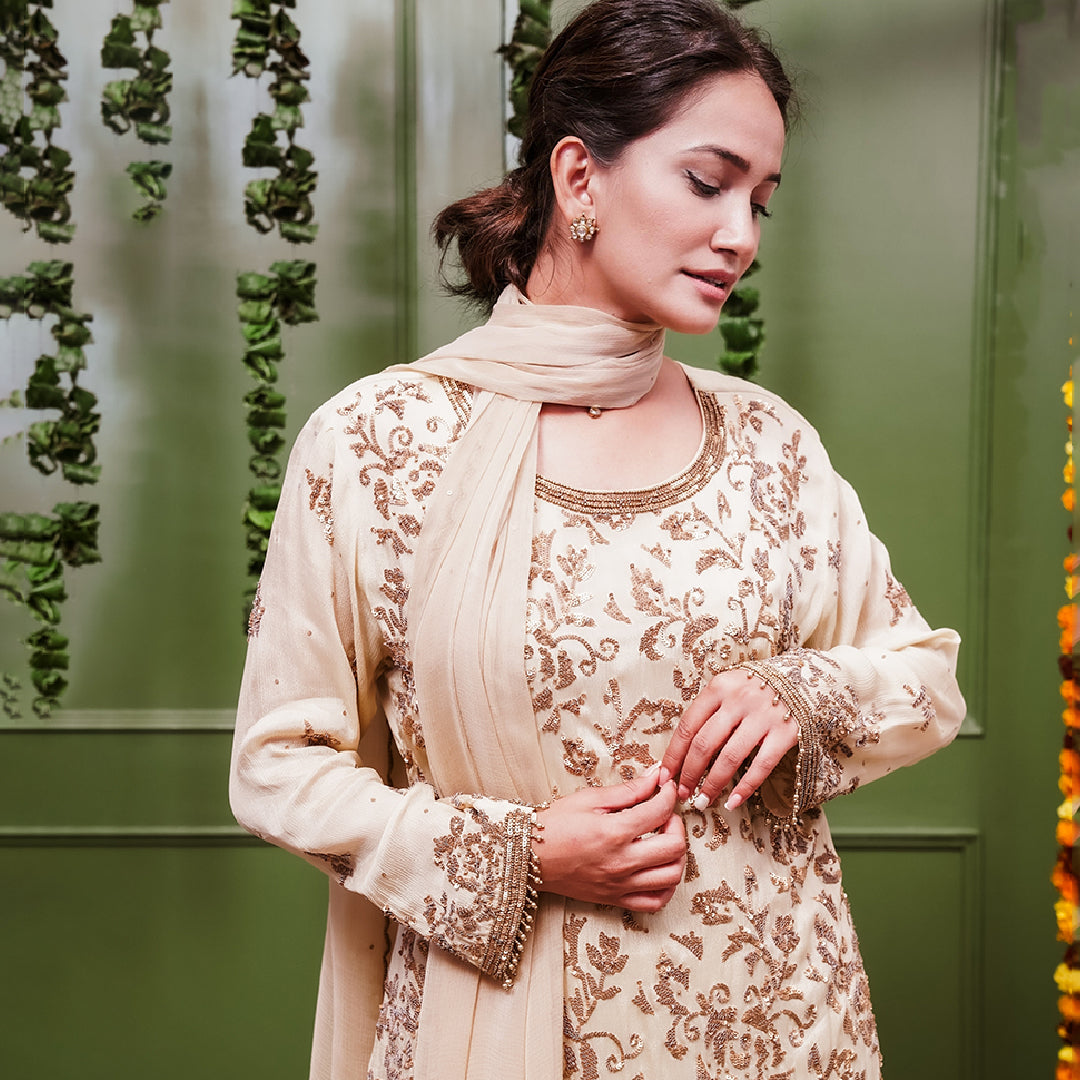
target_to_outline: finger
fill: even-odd
[[[687,752],[679,779],[680,796],[685,799],[698,788],[718,756],[726,753],[730,758],[732,741],[745,722],[745,717],[722,708],[721,712],[716,713],[703,724],[693,739]]]
[[[721,703],[717,687],[711,682],[684,711],[674,732],[661,762],[661,775],[665,773],[669,776],[678,776],[682,771],[685,757],[693,739],[702,725]],[[687,797],[680,792],[681,799]]]
[[[660,892],[675,888],[682,879],[684,871],[684,864],[681,859],[677,861],[640,871],[627,878],[621,885],[624,895],[635,893]]]
[[[596,790],[600,797],[597,803],[597,808],[613,811],[619,811],[639,804],[653,796],[657,789],[660,766],[654,765],[644,773],[623,783]]]
[[[695,807],[701,809],[711,804],[731,782],[739,769],[760,745],[765,733],[750,721],[744,721],[736,730],[720,750],[710,768],[701,783],[701,791],[692,802]]]
[[[677,796],[676,783],[672,779],[649,798],[625,809],[615,815],[621,835],[628,840],[644,836],[662,829],[674,812]]]
[[[761,746],[743,777],[739,780],[725,804],[725,808],[731,810],[735,809],[754,793],[771,773],[791,748],[798,744],[797,730],[790,731],[785,730],[775,736],[771,735]],[[797,727],[792,721],[787,721],[793,730]]]
[[[654,914],[660,911],[670,902],[676,890],[672,888],[657,892],[638,893],[625,895],[620,901],[620,905],[627,910]]]

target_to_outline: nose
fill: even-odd
[[[710,243],[713,251],[730,253],[737,257],[741,266],[748,266],[756,254],[760,237],[760,224],[749,201],[733,197],[724,200]]]

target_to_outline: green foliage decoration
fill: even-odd
[[[59,418],[32,423],[26,433],[28,454],[32,465],[47,476],[58,471],[67,482],[81,485],[98,481],[99,471],[93,439],[100,422],[96,396],[79,384],[79,373],[87,368],[84,347],[92,341],[88,315],[72,308],[73,274],[70,262],[33,262],[24,274],[0,280],[0,319],[21,315],[34,319],[56,318],[51,330],[58,352],[38,357],[23,394],[14,394],[5,404],[59,412]],[[66,598],[64,569],[101,561],[98,546],[99,506],[82,501],[56,503],[51,514],[0,512],[0,592],[22,605],[41,626],[26,638],[32,684],[36,693],[31,705],[37,717],[48,717],[67,686],[68,640],[58,629],[62,603]],[[0,708],[11,719],[19,718],[17,700],[18,680],[10,674],[0,676]]]
[[[550,0],[520,0],[518,13],[510,41],[497,50],[509,66],[511,73],[509,96],[512,114],[506,125],[508,133],[523,139],[527,119],[529,90],[536,67],[552,36]]]
[[[67,62],[57,46],[58,34],[43,9],[53,7],[52,0],[0,0],[0,59],[4,64],[4,73],[0,81],[0,144],[5,148],[0,158],[0,203],[48,243],[69,243],[76,227],[70,221],[69,195],[74,183],[70,153],[52,142],[54,132],[60,125],[59,104],[68,99],[64,86]],[[24,76],[30,76],[24,89]]]
[[[269,69],[274,77],[268,89],[274,101],[273,114],[258,113],[243,146],[243,164],[249,168],[277,170],[277,176],[253,180],[246,185],[244,195],[245,213],[248,223],[261,233],[269,233],[276,227],[281,237],[293,243],[313,243],[317,233],[312,198],[317,182],[313,153],[295,143],[296,130],[304,125],[301,106],[308,101],[309,61],[300,46],[300,32],[286,9],[296,8],[296,0],[233,0],[231,17],[240,23],[232,49],[233,73],[256,79]]]
[[[765,340],[764,320],[756,314],[760,304],[760,293],[756,287],[744,283],[761,268],[755,259],[738,284],[731,292],[722,310],[719,329],[724,345],[724,351],[719,355],[718,363],[722,370],[729,374],[748,379],[752,378],[758,371],[760,353]]]
[[[123,135],[133,130],[139,140],[150,145],[164,145],[171,142],[172,134],[168,97],[173,85],[170,54],[154,45],[154,32],[163,28],[160,6],[169,0],[135,0],[131,14],[115,16],[101,48],[101,63],[105,69],[135,69],[134,77],[110,81],[104,86],[101,103],[102,122],[114,133]],[[155,160],[132,162],[126,170],[144,201],[132,214],[135,221],[146,222],[158,216],[167,193],[165,182],[172,170],[171,163]],[[141,34],[144,40],[140,48],[136,36]]]
[[[315,304],[316,264],[300,260],[274,262],[268,274],[246,271],[237,277],[238,315],[245,344],[243,362],[257,383],[245,396],[248,441],[253,451],[248,465],[255,481],[248,494],[243,515],[249,554],[248,571],[254,582],[245,595],[245,628],[257,581],[264,565],[270,532],[281,492],[282,465],[278,456],[284,448],[285,396],[274,388],[278,375],[278,365],[284,357],[281,324],[294,325],[318,320]]]

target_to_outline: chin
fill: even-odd
[[[673,332],[691,335],[703,335],[713,332],[717,327],[721,311],[715,310],[703,313],[675,312],[667,313],[667,317],[659,320],[665,328]]]

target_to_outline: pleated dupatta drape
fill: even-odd
[[[488,322],[400,371],[426,371],[476,387],[470,422],[451,453],[429,502],[419,539],[407,607],[418,712],[424,733],[431,781],[440,796],[472,792],[534,805],[551,797],[524,669],[524,624],[531,557],[538,415],[544,402],[614,409],[635,403],[653,387],[663,360],[664,331],[658,325],[630,323],[591,308],[532,304],[512,285],[500,297]],[[562,1076],[563,904],[546,895],[524,948],[511,991],[443,950],[434,947],[428,954],[415,1065],[416,1080],[557,1080]]]

